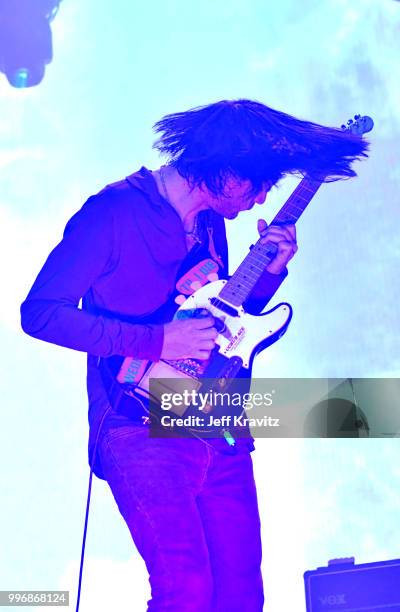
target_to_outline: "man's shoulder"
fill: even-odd
[[[126,178],[114,182],[106,185],[90,198],[104,201],[108,201],[111,203],[117,204],[122,202],[131,201],[136,197],[140,197],[140,193],[138,193],[133,189],[129,183]]]
[[[96,193],[89,198],[94,204],[101,205],[108,207],[116,207],[130,201],[132,197],[129,186],[126,180],[124,179],[117,181],[106,185]]]
[[[96,193],[90,196],[84,206],[96,207],[98,211],[102,210],[106,210],[113,214],[122,214],[128,211],[133,212],[138,208],[143,209],[148,205],[150,200],[145,191],[139,189],[135,189],[126,177],[106,185]]]
[[[131,206],[137,203],[144,205],[144,203],[153,203],[157,194],[154,189],[154,182],[151,176],[151,172],[143,167],[140,170],[114,182],[108,184],[100,190],[97,194],[93,195],[90,199],[94,199],[108,204],[114,208],[123,207],[127,205]]]

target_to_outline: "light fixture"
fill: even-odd
[[[24,88],[38,85],[44,77],[46,65],[50,63],[53,57],[52,36],[50,25],[58,10],[61,0],[0,0],[0,71],[4,73],[9,83],[15,88]]]

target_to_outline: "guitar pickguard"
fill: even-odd
[[[228,358],[235,357],[241,357],[244,368],[249,368],[253,357],[257,350],[275,342],[286,330],[292,315],[292,307],[286,303],[282,303],[266,313],[256,316],[246,313],[242,307],[233,310],[235,314],[228,314],[229,309],[218,308],[217,304],[221,301],[216,299],[227,280],[217,280],[202,287],[186,299],[175,314],[175,318],[181,318],[185,311],[197,311],[205,309],[216,319],[217,326],[220,330],[216,342],[219,346],[220,353]]]
[[[246,313],[242,307],[235,309],[229,308],[222,310],[214,304],[219,303],[218,296],[227,280],[219,280],[207,284],[201,287],[186,299],[176,312],[174,318],[182,319],[197,316],[199,312],[206,310],[214,317],[219,334],[216,339],[219,355],[228,360],[240,360],[243,368],[250,369],[254,355],[273,343],[281,337],[288,327],[292,314],[291,306],[286,303],[280,304],[266,313],[256,316]],[[132,386],[137,385],[143,389],[148,390],[149,377],[191,378],[197,380],[206,372],[212,370],[210,361],[202,362],[192,359],[172,360],[156,362],[164,365],[157,370],[149,360],[141,360],[128,357],[123,360],[117,375],[117,380],[120,384]],[[166,364],[168,364],[168,377],[165,372]],[[216,358],[213,351],[210,359]],[[235,315],[227,313],[234,310]]]

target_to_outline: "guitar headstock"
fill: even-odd
[[[372,130],[374,126],[374,123],[371,117],[367,116],[355,115],[354,119],[350,119],[347,121],[347,125],[341,125],[342,130],[351,132],[353,134],[361,136],[366,133]]]

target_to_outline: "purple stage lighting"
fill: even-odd
[[[0,71],[4,73],[9,83],[15,88],[24,88],[38,85],[43,79],[45,72],[45,66],[51,62],[53,57],[52,46],[52,37],[50,23],[57,12],[61,0],[20,0],[16,2],[12,0],[0,0]]]

